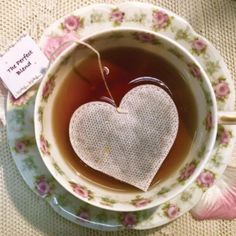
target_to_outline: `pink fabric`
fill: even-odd
[[[209,189],[204,194],[201,199],[198,203],[191,211],[192,216],[197,220],[214,219],[225,219],[230,220],[236,218],[236,167],[227,167],[222,177],[216,183],[216,184]]]

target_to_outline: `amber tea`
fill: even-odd
[[[106,77],[108,85],[116,104],[119,104],[122,98],[128,91],[137,86],[143,84],[154,84],[163,88],[170,94],[177,107],[179,115],[179,127],[177,137],[169,153],[152,182],[151,187],[170,177],[179,167],[185,159],[189,151],[195,135],[197,111],[195,102],[192,93],[183,76],[174,66],[161,57],[139,48],[117,47],[110,49],[104,50],[100,52],[103,66],[108,68]],[[105,101],[110,102],[110,100],[99,70],[96,54],[86,57],[79,65],[76,65],[63,82],[56,96],[53,107],[53,114],[52,118],[53,130],[57,145],[62,156],[75,171],[81,176],[91,181],[108,188],[121,191],[132,191],[136,190],[135,188],[89,167],[76,155],[71,145],[69,137],[69,125],[72,114],[78,107],[88,102],[95,101]]]

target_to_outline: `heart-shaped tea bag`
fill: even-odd
[[[172,99],[164,90],[157,86],[153,85],[140,85],[129,91],[123,98],[118,108],[104,102],[89,102],[79,107],[74,113],[70,121],[69,134],[71,143],[78,157],[86,163],[90,167],[136,187],[142,190],[146,191],[155,175],[168,154],[173,144],[177,134],[179,121],[176,107]]]

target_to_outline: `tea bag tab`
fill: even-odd
[[[144,191],[148,189],[153,179],[169,152],[176,138],[179,124],[178,111],[171,97],[161,88],[155,85],[139,85],[128,92],[123,98],[120,104],[119,108],[125,112],[118,112],[117,108],[105,102],[89,102],[79,107],[74,113],[70,121],[69,132],[70,139],[72,146],[78,157],[90,167],[136,187]]]

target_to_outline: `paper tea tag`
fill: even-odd
[[[10,91],[15,98],[17,98],[25,92],[32,86],[41,78],[45,71],[49,63],[47,58],[40,49],[33,39],[28,35],[23,35],[14,45],[9,47],[5,54],[1,56],[0,61],[0,77],[4,83]]]

